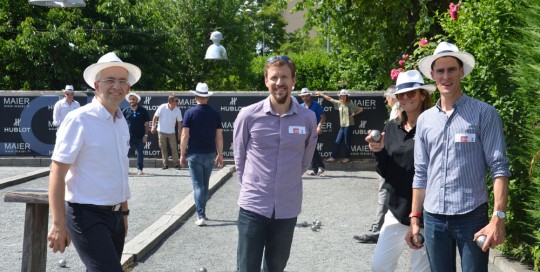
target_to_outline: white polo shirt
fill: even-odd
[[[66,100],[66,98],[63,98],[56,102],[53,109],[53,125],[57,127],[60,126],[60,125],[65,118],[67,114],[71,111],[80,107],[80,103],[74,99],[70,105]]]
[[[71,165],[66,177],[66,183],[65,200],[74,203],[102,205],[113,205],[121,203],[130,198],[130,191],[128,181],[128,155],[130,137],[127,123],[120,110],[115,110],[116,122],[113,117],[96,99],[93,102],[73,111],[68,114],[58,130],[55,148],[51,160]]]
[[[163,133],[169,133],[167,134],[175,133],[175,127],[176,123],[182,121],[182,115],[180,109],[176,106],[172,111],[168,107],[168,102],[159,106],[155,113],[156,116],[159,117],[158,122],[157,131]]]

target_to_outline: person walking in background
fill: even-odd
[[[388,191],[388,211],[385,216],[384,223],[381,229],[379,238],[372,257],[372,271],[395,271],[401,254],[407,247],[407,243],[403,240],[409,229],[410,222],[409,213],[412,203],[412,184],[414,173],[414,147],[417,118],[422,112],[431,107],[431,94],[435,89],[435,85],[425,85],[420,72],[412,70],[399,73],[396,83],[397,88],[395,93],[403,111],[398,112],[397,117],[386,124],[381,140],[377,143],[368,134],[366,141],[376,160],[376,170],[385,180],[383,187]],[[431,271],[425,249],[420,248],[411,252],[411,271]]]
[[[303,88],[299,94],[303,102],[300,106],[307,108],[311,110],[315,113],[317,121],[317,134],[319,138],[322,133],[322,127],[326,119],[326,116],[321,106],[316,102],[311,100],[311,93],[308,88]],[[312,171],[309,172],[309,175],[314,176],[318,175],[323,174],[325,170],[325,166],[322,158],[319,152],[316,147],[314,153],[313,158],[311,163]]]
[[[368,232],[362,235],[354,235],[353,238],[361,243],[375,243],[378,241],[379,233],[381,229],[384,222],[384,217],[388,210],[388,190],[384,187],[385,179],[381,177],[379,186],[378,199],[378,204],[376,214],[376,218],[370,226]],[[401,111],[399,105],[399,103],[395,95],[396,86],[392,85],[389,86],[384,94],[387,103],[390,110],[389,121],[395,119]]]
[[[159,146],[162,154],[163,170],[168,169],[168,146],[170,147],[172,155],[173,163],[178,171],[181,169],[179,160],[178,141],[181,137],[182,123],[182,115],[180,110],[178,107],[178,98],[171,94],[168,98],[168,103],[165,103],[159,106],[154,115],[152,121],[151,133],[154,134],[158,131]],[[178,140],[176,136],[175,128],[176,124],[178,129]]]
[[[63,252],[72,240],[76,250],[87,271],[123,271],[120,262],[128,227],[128,201],[130,194],[128,179],[129,162],[127,157],[129,146],[129,130],[119,106],[132,87],[141,77],[141,71],[137,66],[124,62],[112,52],[101,57],[96,64],[91,65],[85,69],[83,76],[87,84],[95,89],[96,99],[90,103],[68,114],[58,131],[55,147],[51,158],[52,162],[49,178],[49,202],[52,219],[48,235],[49,247],[55,252]]]
[[[354,116],[355,116],[363,112],[363,109],[359,107],[350,101],[349,97],[349,93],[347,89],[342,89],[339,93],[339,100],[335,100],[321,92],[316,92],[315,94],[322,97],[333,104],[335,109],[339,109],[340,128],[336,139],[334,148],[331,154],[331,157],[326,160],[328,162],[334,162],[337,158],[343,141],[345,144],[345,155],[341,162],[346,163],[350,162],[350,160],[352,149],[351,141],[352,139],[352,133],[355,125]]]
[[[56,102],[53,109],[53,126],[59,127],[62,122],[65,118],[68,113],[75,109],[80,108],[80,103],[74,99],[74,87],[71,85],[66,85],[63,90],[64,98]]]
[[[206,205],[208,198],[209,181],[214,165],[219,168],[223,167],[223,141],[221,117],[219,113],[213,109],[208,105],[209,97],[214,93],[208,91],[208,85],[205,83],[198,83],[195,90],[189,91],[194,94],[197,105],[187,110],[184,114],[181,141],[181,153],[180,162],[183,167],[189,166],[190,176],[191,176],[194,193],[194,198],[197,215],[196,225],[201,226],[206,225]]]
[[[418,119],[415,143],[415,173],[413,185],[413,199],[410,230],[405,239],[411,248],[417,248],[419,244],[410,242],[411,236],[416,242],[422,217],[424,221],[426,246],[432,271],[456,271],[456,245],[460,254],[462,271],[488,271],[488,249],[503,243],[505,239],[505,222],[508,197],[509,161],[505,153],[505,144],[502,121],[496,109],[490,105],[465,95],[461,88],[461,80],[473,70],[475,59],[470,53],[460,52],[455,45],[441,41],[433,54],[420,60],[419,69],[426,77],[435,81],[440,97],[435,106],[423,113]],[[493,182],[494,202],[492,217],[488,220],[488,194],[486,180],[487,169]],[[486,235],[486,240],[481,249],[474,241],[481,235]]]
[[[148,111],[143,107],[139,106],[138,104],[142,98],[135,92],[131,92],[126,96],[126,100],[130,103],[130,107],[122,109],[122,112],[127,121],[130,133],[130,149],[128,155],[130,157],[136,149],[137,155],[137,175],[143,175],[143,168],[144,152],[143,154],[144,144],[148,141],[149,123],[150,119]]]
[[[264,80],[269,92],[268,98],[241,109],[234,123],[233,141],[234,159],[238,177],[241,188],[238,203],[240,207],[237,224],[238,230],[237,265],[239,272],[260,271],[264,253],[264,271],[280,272],[284,270],[289,259],[295,226],[301,209],[303,191],[302,186],[302,175],[309,167],[317,141],[316,118],[313,112],[293,102],[291,96],[293,87],[296,82],[294,62],[286,56],[273,56],[268,59],[264,67]]]

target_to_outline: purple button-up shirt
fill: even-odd
[[[278,115],[271,107],[269,98],[244,108],[240,111],[234,124],[234,154],[235,164],[241,188],[238,204],[243,209],[271,218],[273,211],[276,219],[284,219],[297,217],[300,213],[302,200],[302,175],[307,169],[312,159],[317,139],[315,114],[310,110],[293,103],[288,111],[282,116]]]

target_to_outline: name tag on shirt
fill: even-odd
[[[470,143],[475,142],[476,135],[474,134],[465,133],[461,134],[456,134],[455,137],[455,142],[468,143],[468,142]]]
[[[306,134],[306,128],[302,126],[289,126],[289,134]]]

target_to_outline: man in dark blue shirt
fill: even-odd
[[[137,175],[143,175],[143,164],[144,152],[143,154],[144,145],[148,139],[149,124],[150,118],[148,112],[145,108],[139,106],[138,104],[141,99],[139,95],[134,92],[131,92],[126,95],[126,99],[129,103],[130,107],[122,109],[122,112],[128,124],[130,135],[130,147],[129,151],[128,156],[132,156],[136,149],[137,155]]]
[[[209,96],[214,93],[208,91],[208,87],[206,83],[198,83],[196,89],[189,91],[194,94],[197,105],[191,108],[186,111],[183,118],[181,142],[181,152],[180,163],[183,168],[188,165],[194,191],[194,199],[198,218],[194,224],[201,226],[206,225],[206,211],[205,209],[208,196],[209,179],[215,163],[220,169],[223,165],[223,145],[222,126],[220,114],[208,105]]]
[[[311,94],[308,88],[303,88],[299,94],[304,103],[301,104],[302,107],[305,107],[311,110],[315,113],[317,121],[317,134],[319,138],[322,133],[322,126],[326,119],[326,117],[322,108],[319,103],[311,100]],[[325,170],[325,166],[322,157],[316,147],[315,149],[311,165],[312,169],[308,174],[312,176],[321,175]]]

